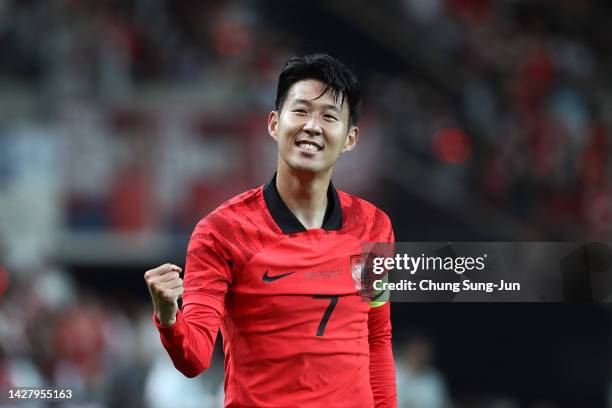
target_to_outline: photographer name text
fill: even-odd
[[[498,282],[478,282],[467,279],[459,282],[439,282],[428,279],[424,279],[417,281],[404,279],[397,282],[387,282],[381,279],[373,281],[373,288],[377,291],[439,291],[452,292],[457,293],[462,291],[483,292],[490,293],[494,291],[508,291],[517,292],[521,290],[521,286],[519,282],[509,282],[502,279]]]

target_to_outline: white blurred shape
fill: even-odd
[[[68,305],[74,302],[76,295],[75,285],[69,276],[62,270],[55,268],[51,268],[44,271],[37,279],[34,289],[38,298],[42,300],[45,305],[51,309],[57,310],[64,306]]]
[[[145,390],[145,398],[146,406],[150,408],[164,408],[172,406],[178,408],[219,408],[216,396],[217,389],[216,384],[210,383],[205,380],[206,373],[191,379],[184,376],[173,366],[167,355],[159,355],[155,360],[146,381]]]
[[[8,264],[19,269],[28,269],[41,263],[52,250],[62,218],[61,195],[61,161],[59,155],[60,146],[57,134],[42,125],[31,125],[21,124],[13,127],[6,132],[0,157],[3,167],[8,174],[7,181],[0,192],[0,243],[6,247]]]

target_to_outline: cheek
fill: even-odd
[[[297,128],[298,130],[300,126],[298,126],[294,123],[291,121],[285,120],[281,122],[280,122],[277,128],[277,133],[280,139],[281,138],[286,139],[292,137],[295,133]]]
[[[334,144],[335,150],[341,151],[344,147],[348,138],[347,134],[342,131],[337,133],[334,138]]]
[[[292,143],[291,133],[288,132],[286,128],[284,128],[283,131],[279,131],[277,134],[277,143],[279,150],[284,151],[286,151],[290,150]]]

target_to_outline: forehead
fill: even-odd
[[[321,94],[325,86],[322,82],[312,79],[302,80],[295,83],[291,86],[287,94],[286,103],[292,103],[299,100],[305,100],[309,101],[313,104],[328,105],[333,105],[339,110],[348,112],[348,105],[346,102],[341,106],[342,99],[341,95],[335,99],[330,88],[323,96]]]

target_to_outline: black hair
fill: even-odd
[[[288,60],[281,72],[279,76],[278,82],[276,102],[276,110],[280,111],[285,100],[290,87],[298,81],[310,79],[318,80],[325,85],[320,97],[330,90],[334,98],[341,97],[341,107],[346,101],[349,111],[349,126],[357,125],[361,108],[361,94],[359,84],[355,75],[339,61],[327,54],[318,53],[301,57],[294,57]]]

